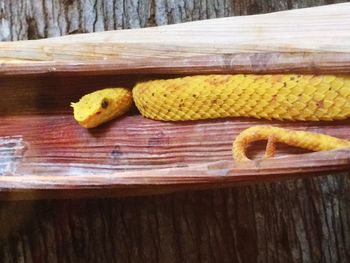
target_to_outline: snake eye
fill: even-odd
[[[101,107],[104,109],[106,109],[108,107],[109,103],[107,99],[105,98],[104,98],[101,103]]]

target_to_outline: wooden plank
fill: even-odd
[[[235,72],[270,73],[291,71],[307,73],[350,73],[350,34],[348,29],[350,25],[350,3],[343,3],[334,5],[280,12],[269,14],[215,19],[151,28],[81,34],[38,40],[0,43],[0,75],[35,74],[115,74],[128,73],[137,74],[141,72],[146,73],[205,73],[214,72],[231,73]],[[298,20],[298,24],[293,23]]]
[[[0,129],[0,151],[2,155],[0,185],[2,192],[16,192],[26,190],[43,190],[42,197],[52,196],[52,190],[75,189],[114,189],[114,195],[137,195],[141,193],[153,193],[161,191],[174,191],[184,189],[195,189],[204,185],[214,187],[218,185],[228,185],[281,179],[302,174],[329,171],[341,171],[350,168],[350,152],[346,150],[306,154],[302,151],[281,145],[276,156],[285,157],[239,164],[232,161],[231,148],[232,142],[239,132],[253,125],[266,125],[266,121],[246,119],[229,119],[173,123],[148,120],[139,116],[128,116],[93,130],[86,130],[77,125],[71,115],[58,114],[51,116],[10,116],[2,118],[2,129]],[[277,126],[323,133],[346,139],[350,131],[350,121],[328,122],[275,122],[267,123]],[[260,158],[264,144],[256,144],[249,148],[253,158]],[[293,153],[297,155],[287,156]]]
[[[1,192],[41,190],[49,195],[60,190],[113,189],[128,195],[202,187],[224,183],[228,185],[276,179],[296,175],[327,171],[341,171],[349,167],[349,151],[340,151],[258,161],[242,165],[232,162],[231,149],[232,141],[240,131],[253,125],[268,124],[290,128],[320,132],[347,139],[349,122],[272,122],[247,119],[229,119],[174,123],[156,122],[136,116],[129,116],[94,130],[84,130],[74,122],[68,105],[90,90],[112,85],[132,87],[137,80],[148,78],[160,78],[157,74],[255,72],[345,73],[349,72],[350,52],[346,27],[350,24],[349,3],[331,6],[246,17],[217,19],[155,28],[77,35],[31,41],[0,43],[0,72],[2,85],[0,103],[3,124],[0,128],[1,171],[0,184]],[[291,153],[306,153],[289,147],[281,147],[277,155],[281,156]],[[253,156],[261,157],[262,144],[253,146]],[[289,24],[296,19],[302,22],[297,31]],[[114,73],[125,74],[104,78],[99,75]],[[344,41],[334,42],[335,36],[340,36]],[[325,31],[333,33],[325,38]],[[35,76],[15,78],[27,74]],[[47,76],[38,78],[42,73]],[[140,73],[148,74],[134,76]]]
[[[0,139],[0,172],[3,176],[0,181],[4,199],[12,192],[18,198],[38,198],[59,197],[63,190],[73,193],[75,197],[79,197],[97,194],[97,190],[109,189],[115,195],[133,195],[209,187],[239,185],[243,183],[282,179],[300,175],[326,171],[341,171],[349,167],[347,150],[334,153],[297,156],[286,164],[285,159],[273,159],[263,163],[259,161],[244,167],[233,163],[231,149],[234,138],[243,130],[254,125],[272,125],[300,130],[306,130],[323,133],[346,139],[350,131],[350,120],[333,122],[283,122],[237,118],[174,123],[154,121],[143,118],[136,112],[131,112],[129,116],[118,119],[95,129],[87,130],[79,126],[73,118],[70,102],[78,100],[80,96],[90,91],[104,87],[121,86],[132,87],[137,81],[150,78],[157,78],[161,76],[137,75],[118,75],[114,76],[73,76],[19,77],[13,76],[1,78],[0,110],[1,114]],[[306,151],[280,145],[276,156],[306,153]],[[250,153],[253,158],[260,158],[264,147],[263,143],[259,143],[250,148]],[[218,165],[222,167],[212,169]],[[36,194],[32,195],[34,189]]]
[[[217,120],[173,123],[167,122],[159,122],[145,119],[140,116],[132,116],[126,117],[92,130],[87,130],[77,125],[71,115],[58,115],[54,116],[11,116],[2,118],[3,127],[0,131],[0,135],[3,141],[2,148],[11,163],[12,157],[17,157],[17,165],[6,172],[15,175],[32,175],[36,173],[40,175],[84,175],[84,173],[95,175],[102,172],[112,173],[116,171],[136,171],[160,168],[170,168],[221,161],[232,161],[231,151],[233,139],[243,130],[254,125],[271,125],[299,130],[305,130],[327,134],[345,139],[349,138],[350,126],[350,121],[328,122],[271,122],[237,118]],[[278,148],[278,156],[296,153],[306,153],[304,151],[281,145]],[[265,144],[256,144],[249,151],[252,158],[260,158]]]

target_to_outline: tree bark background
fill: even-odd
[[[350,262],[350,171],[341,174],[231,188],[143,197],[81,200],[12,201],[0,202],[0,262]],[[75,33],[154,26],[218,17],[261,13],[341,2],[329,0],[193,0],[73,0],[0,0],[0,39],[4,41],[43,38]]]

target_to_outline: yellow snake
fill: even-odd
[[[132,91],[126,88],[113,88],[100,90],[82,97],[78,103],[72,103],[75,118],[84,128],[92,128],[123,114],[131,107],[133,101],[142,115],[147,118],[164,121],[177,121],[232,117],[249,117],[269,119],[301,121],[326,121],[346,119],[350,117],[350,76],[281,74],[269,75],[235,74],[237,75],[202,75],[163,80],[156,80],[141,82],[135,85]],[[271,127],[255,127],[238,136],[233,147],[233,157],[238,161],[247,160],[244,150],[247,144],[254,140],[269,139],[268,148],[274,149],[273,142],[277,141],[315,151],[335,149],[341,147],[350,147],[349,142],[324,135],[292,131]],[[267,157],[274,155],[269,153]]]

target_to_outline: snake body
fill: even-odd
[[[308,75],[286,74],[266,75],[239,74],[235,75],[203,75],[161,80],[144,81],[139,83],[131,90],[124,88],[113,88],[101,90],[83,96],[78,103],[72,103],[75,118],[84,128],[92,128],[123,114],[131,107],[133,101],[142,115],[147,118],[164,121],[177,121],[232,117],[248,117],[283,120],[300,121],[328,121],[346,119],[350,117],[350,76],[322,75]],[[295,145],[290,143],[296,135],[298,141],[306,141],[309,133],[286,135],[283,130],[273,130],[275,134],[285,135],[283,142],[288,144]],[[321,138],[310,135],[313,140],[323,140],[326,144],[333,145],[333,141],[326,137]],[[316,148],[305,147],[312,150],[334,149],[331,147]],[[244,152],[245,145],[237,143],[239,151]],[[244,137],[243,143],[249,143],[248,138]],[[242,154],[238,159],[245,159]],[[296,146],[302,146],[306,144],[300,143]],[[258,135],[258,130],[253,131]]]
[[[311,121],[345,119],[350,117],[350,77],[329,75],[325,76],[303,75],[209,75],[205,76],[195,76],[165,80],[157,80],[138,83],[133,90],[133,97],[136,105],[143,116],[156,120],[173,121],[231,117],[250,117],[283,120],[307,120]]]

